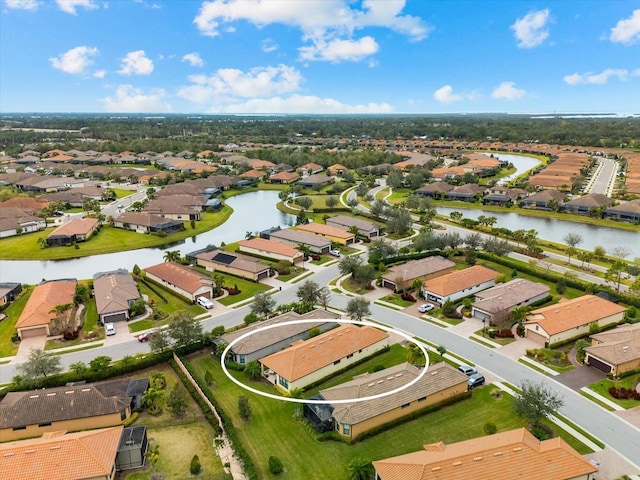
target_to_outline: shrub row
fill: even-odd
[[[609,394],[613,397],[617,399],[627,399],[640,400],[640,393],[633,389],[629,389],[622,387],[617,387],[611,386],[608,390]]]
[[[161,299],[165,304],[169,302],[168,301],[164,295],[157,290],[153,284],[154,282],[151,281],[146,279],[147,278],[142,277],[141,279],[142,283]]]
[[[196,381],[207,398],[213,405],[221,419],[226,434],[233,447],[234,452],[241,460],[243,464],[245,473],[250,480],[258,480],[256,469],[252,459],[240,440],[236,429],[231,419],[221,407],[210,390],[198,377],[193,370],[190,364],[182,356],[180,358],[187,370]]]

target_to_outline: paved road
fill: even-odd
[[[599,165],[593,177],[586,188],[587,193],[598,193],[611,196],[613,187],[618,170],[618,163],[612,159],[604,158],[598,158]]]

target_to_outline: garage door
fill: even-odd
[[[31,338],[41,336],[47,336],[47,334],[46,327],[43,327],[39,328],[25,330],[21,330],[21,336],[23,339],[26,338]]]
[[[269,275],[269,271],[265,271],[259,274],[257,279],[258,281],[262,279],[267,278]]]
[[[103,318],[103,323],[114,322],[121,321],[125,321],[127,320],[127,316],[125,312],[122,312],[117,314],[105,316]]]
[[[609,365],[596,358],[589,356],[587,358],[587,363],[593,367],[607,374],[611,371],[612,367]]]
[[[490,315],[483,312],[474,308],[473,310],[472,308],[472,316],[479,319],[483,321],[490,322],[491,317]]]
[[[390,289],[395,290],[395,283],[388,281],[383,279],[382,286]]]
[[[544,346],[547,340],[546,337],[532,330],[528,329],[527,328],[526,334],[527,338],[528,338],[541,345],[542,346]]]

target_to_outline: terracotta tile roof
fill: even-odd
[[[37,198],[31,197],[14,197],[0,203],[0,208],[9,207],[15,207],[25,209],[29,209],[35,212],[39,211],[46,206],[49,202],[45,199],[41,197]]]
[[[549,292],[551,288],[546,285],[521,278],[516,278],[508,282],[497,285],[481,292],[475,294],[476,299],[473,304],[474,308],[478,308],[490,313],[498,313],[516,306],[532,298]]]
[[[253,169],[239,175],[240,178],[259,178],[257,179],[263,178],[266,174],[266,172],[259,170]]]
[[[16,324],[16,328],[30,327],[43,325],[47,325],[56,314],[50,312],[58,305],[62,305],[72,303],[77,283],[75,279],[59,280],[46,282],[35,287],[20,316]]]
[[[76,480],[101,477],[109,478],[113,469],[123,428],[122,426],[67,434],[63,432],[54,432],[35,439],[23,440],[0,444],[1,465],[3,478],[10,479],[33,480],[45,478],[60,480]]]
[[[280,172],[270,176],[270,180],[279,180],[283,181],[288,182],[294,181],[300,178],[299,174],[294,172],[289,172],[284,171]]]
[[[8,428],[32,425],[43,423],[87,418],[118,413],[130,405],[131,397],[126,395],[126,390],[129,380],[123,381],[104,382],[18,392],[9,392],[0,403],[0,428]]]
[[[359,350],[383,341],[388,338],[388,334],[369,326],[358,327],[354,325],[344,325],[305,341],[300,341],[286,349],[261,359],[260,362],[291,382],[304,377],[346,356]]]
[[[250,160],[247,162],[250,167],[254,169],[269,168],[274,167],[275,163],[265,160],[255,159],[257,160]]]
[[[433,274],[443,270],[449,269],[455,267],[455,263],[449,260],[439,256],[432,256],[421,259],[408,261],[408,262],[390,267],[381,277],[395,283],[396,279],[411,280]]]
[[[82,219],[72,219],[64,223],[49,234],[47,238],[59,236],[64,236],[87,235],[98,226],[99,221],[95,218],[84,218]]]
[[[465,385],[465,391],[468,377],[463,373],[443,362],[429,366],[425,375],[417,382],[410,387],[391,395],[377,399],[344,404],[335,404],[332,416],[336,421],[353,425],[395,409],[406,404],[439,392],[457,385]],[[350,381],[331,388],[319,391],[320,395],[331,404],[331,400],[344,400],[362,398],[385,393],[401,387],[412,381],[420,375],[422,370],[406,362],[371,374],[367,373],[355,377]]]
[[[627,325],[620,326],[611,330],[590,336],[599,343],[586,348],[585,351],[592,356],[601,359],[610,364],[617,365],[636,360],[640,357],[640,324]]]
[[[299,256],[301,252],[296,248],[294,246],[273,240],[269,240],[257,237],[246,240],[239,241],[239,246],[263,251],[269,253],[274,253],[291,257]]]
[[[381,480],[422,480],[433,479],[462,480],[477,478],[498,478],[502,480],[520,480],[524,478],[534,478],[548,480],[565,480],[596,472],[599,470],[580,455],[559,437],[539,442],[526,428],[521,428],[447,445],[441,442],[424,446],[424,450],[373,462],[375,468]]]
[[[500,275],[496,271],[480,265],[476,265],[465,269],[457,271],[435,278],[425,281],[423,285],[425,290],[443,296],[447,296],[452,294],[494,279]]]
[[[101,273],[94,276],[94,288],[98,314],[107,314],[129,310],[129,302],[133,301],[141,297],[136,284],[131,275],[125,270],[120,271]]]
[[[340,228],[324,224],[315,223],[315,222],[313,223],[298,225],[295,229],[305,232],[315,234],[325,235],[334,237],[338,238],[347,239],[353,238],[356,236],[354,234]]]
[[[179,288],[192,294],[205,285],[212,285],[213,281],[210,277],[199,273],[186,266],[171,262],[165,262],[143,269],[147,272]]]
[[[538,324],[550,335],[556,334],[612,316],[626,311],[625,307],[594,295],[586,295],[570,300],[563,299],[559,303],[531,311],[526,318],[525,324]]]

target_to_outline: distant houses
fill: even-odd
[[[417,280],[425,281],[453,272],[455,268],[455,263],[440,256],[431,256],[421,259],[413,260],[390,267],[387,271],[382,274],[382,287],[388,288],[394,291],[404,289],[411,288],[414,281]]]

